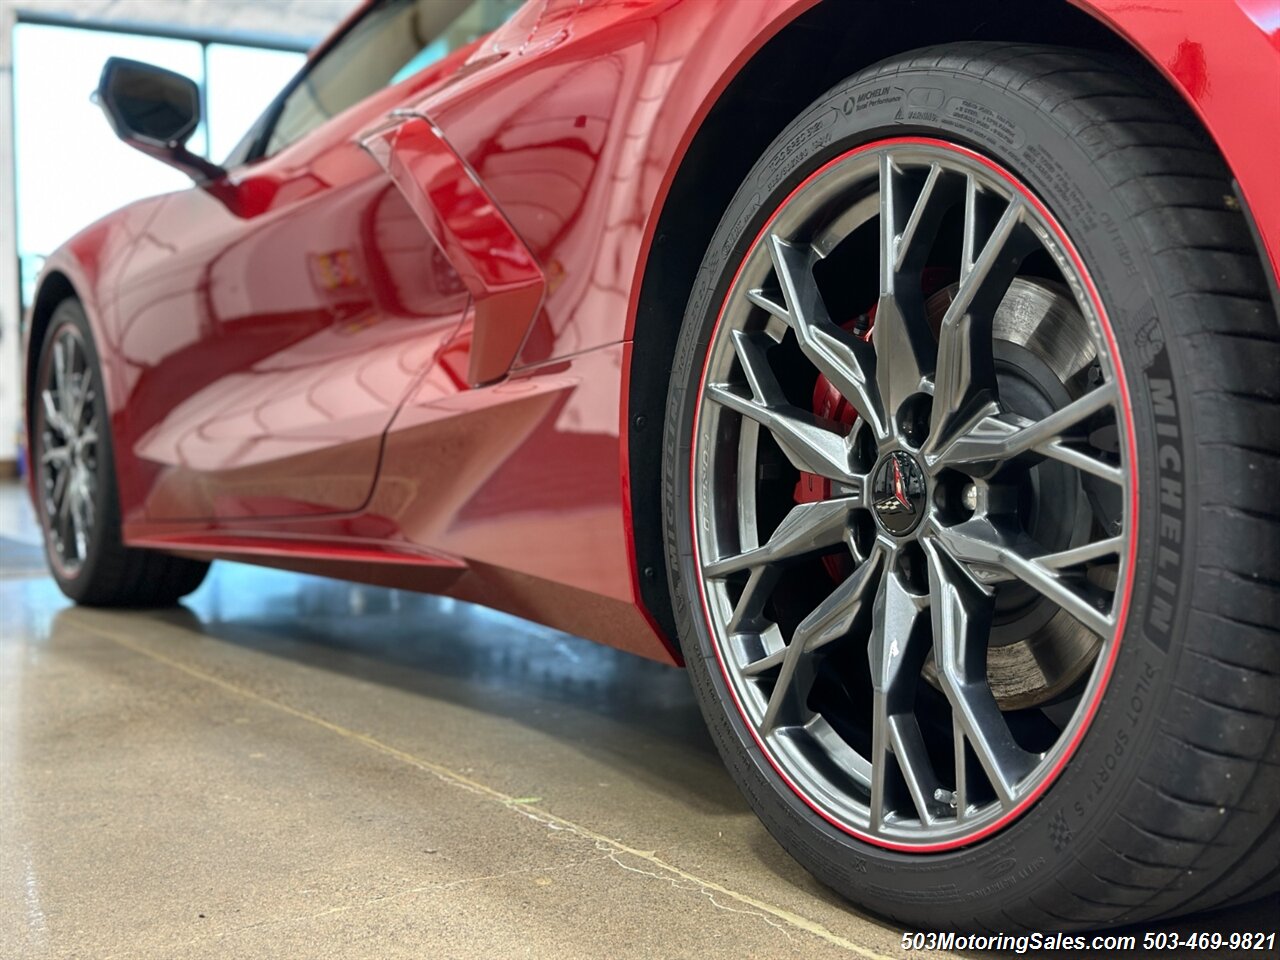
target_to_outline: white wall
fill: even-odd
[[[0,464],[10,463],[17,458],[17,435],[21,422],[20,309],[16,236],[16,211],[13,138],[12,33],[16,12],[8,3],[0,3]]]
[[[357,0],[0,0],[0,4],[36,14],[44,14],[102,23],[123,24],[145,24],[153,27],[174,26],[255,33],[314,40],[323,36],[355,6]]]

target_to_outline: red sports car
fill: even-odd
[[[27,387],[34,495],[56,581],[75,602],[135,606],[172,603],[198,586],[215,557],[472,599],[687,669],[729,772],[778,841],[823,881],[865,908],[915,928],[1058,929],[1132,922],[1229,903],[1280,889],[1280,296],[1280,3],[1275,0],[938,0],[382,0],[365,5],[323,45],[221,166],[184,148],[200,119],[200,94],[189,80],[134,61],[109,61],[98,97],[125,141],[192,174],[191,189],[139,202],[88,227],[48,260],[30,318]]]

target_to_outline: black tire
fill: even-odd
[[[102,384],[101,367],[88,320],[79,301],[67,298],[54,309],[42,343],[32,406],[31,463],[39,466],[44,452],[46,416],[39,397],[50,375],[52,347],[59,334],[69,327],[76,329],[87,356],[87,373],[91,380],[93,412],[98,428],[98,444],[92,467],[97,480],[92,499],[94,522],[86,542],[83,560],[72,570],[60,559],[50,529],[50,516],[37,478],[37,513],[42,526],[51,572],[63,593],[78,604],[93,606],[134,607],[170,606],[199,587],[207,573],[210,563],[124,546],[121,537],[121,522],[108,415]]]
[[[1147,921],[1271,893],[1280,885],[1280,628],[1280,330],[1260,259],[1225,165],[1181,102],[1148,80],[1141,66],[1086,52],[1022,45],[966,43],[917,51],[864,70],[818,99],[778,137],[754,167],[721,221],[695,282],[674,360],[665,424],[663,482],[665,546],[675,617],[698,700],[730,773],[776,840],[819,879],[861,906],[910,928],[1009,931],[1087,928]],[[1114,325],[1132,404],[1139,473],[1138,552],[1130,610],[1104,700],[1068,766],[1034,805],[1010,825],[968,846],[939,853],[901,853],[854,838],[820,818],[785,785],[766,761],[729,698],[700,602],[690,531],[690,450],[703,360],[733,273],[766,219],[795,185],[828,160],[862,143],[912,133],[961,143],[1011,170],[1047,205],[1078,249]]]

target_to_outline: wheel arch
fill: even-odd
[[[859,22],[876,24],[876,30],[859,30],[843,0],[820,0],[812,5],[796,4],[796,15],[742,64],[702,118],[682,156],[676,157],[641,259],[633,316],[629,325],[632,346],[624,390],[627,486],[639,597],[651,617],[675,645],[678,641],[665,567],[660,493],[667,380],[639,375],[638,371],[669,370],[686,304],[705,249],[739,185],[762,152],[805,106],[844,78],[879,61],[924,46],[966,40],[988,40],[1068,46],[1123,55],[1158,84],[1187,96],[1115,29],[1071,0],[1011,6],[999,0],[968,0],[953,4],[921,3],[921,16],[904,15],[901,0],[866,0],[858,6]]]

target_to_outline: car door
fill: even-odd
[[[357,511],[367,499],[376,475],[382,434],[405,396],[465,314],[471,297],[455,269],[362,142],[361,133],[403,99],[444,80],[467,60],[473,35],[490,30],[519,6],[514,0],[384,0],[374,4],[314,61],[278,102],[247,153],[249,160],[215,183],[167,197],[142,233],[118,291],[114,335],[133,382],[122,436],[145,478],[145,519],[151,521],[278,519]]]

